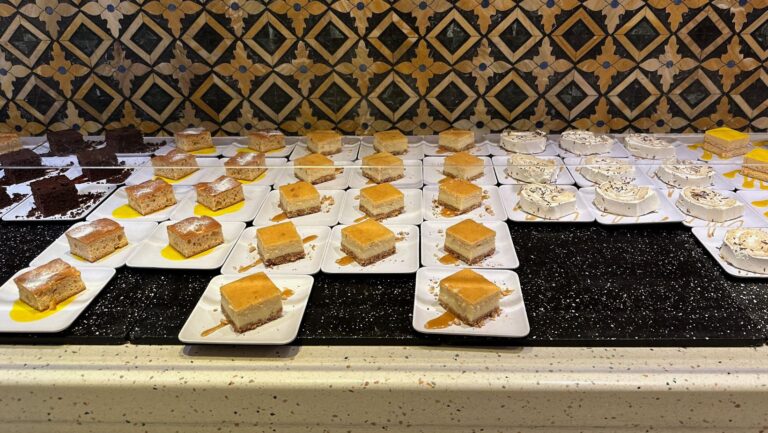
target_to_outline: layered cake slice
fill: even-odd
[[[175,133],[175,147],[185,152],[190,152],[204,149],[208,149],[213,147],[212,137],[210,132],[204,128],[190,128]]]
[[[377,262],[395,254],[396,250],[395,244],[396,240],[395,234],[383,225],[374,219],[369,219],[360,223],[346,227],[341,230],[341,250],[361,266],[367,266]]]
[[[275,266],[296,261],[305,257],[305,253],[302,239],[293,223],[289,221],[257,229],[256,233],[257,243],[257,250],[265,266]]]
[[[752,272],[763,274],[768,274],[768,233],[765,229],[753,228],[737,228],[728,230],[725,235],[723,244],[720,249],[720,256],[727,262],[737,268]]]
[[[106,145],[111,148],[120,153],[142,153],[148,149],[143,140],[143,133],[137,127],[124,127],[105,131],[105,137]]]
[[[81,150],[85,147],[85,143],[83,135],[80,132],[73,129],[66,129],[68,130],[56,131],[49,131],[47,134],[47,140],[51,154],[60,155],[73,154]]]
[[[51,309],[55,309],[58,304],[85,290],[85,285],[78,270],[61,259],[56,259],[30,270],[14,278],[14,282],[18,288],[20,300],[31,307],[39,311],[45,311]]]
[[[321,197],[317,189],[310,183],[304,181],[301,181],[290,184],[279,186],[279,206],[288,218],[292,218],[315,213],[320,212],[321,208]]]
[[[103,218],[87,223],[83,224],[68,230],[65,234],[70,247],[70,253],[91,262],[95,262],[111,254],[115,251],[127,245],[128,241],[123,226],[112,220]]]
[[[390,130],[373,133],[373,147],[376,152],[387,152],[393,155],[398,155],[405,154],[408,149],[408,141],[406,136],[398,130]]]
[[[611,152],[613,145],[613,140],[609,137],[605,135],[597,135],[590,131],[574,130],[570,130],[562,133],[560,140],[560,147],[565,150],[574,154],[582,156],[605,153]]]
[[[750,150],[749,139],[749,135],[732,129],[727,127],[722,127],[709,130],[705,132],[703,146],[704,149],[722,158],[730,158],[746,154]]]
[[[310,152],[326,155],[330,155],[340,153],[342,149],[342,135],[332,130],[318,130],[307,132],[308,141],[307,146]]]
[[[277,319],[282,315],[282,294],[280,290],[265,273],[260,272],[242,278],[224,285],[220,288],[221,300],[221,309],[224,316],[235,331],[241,333],[254,329],[262,325]]]
[[[475,147],[475,136],[474,132],[468,130],[450,129],[439,133],[438,138],[438,147],[443,150],[453,152],[467,151]]]
[[[267,171],[265,153],[237,153],[236,155],[228,159],[224,162],[225,172],[227,176],[237,179],[250,182],[254,180]]]
[[[324,155],[318,153],[314,153],[294,160],[294,174],[296,178],[313,184],[317,184],[333,180],[336,176],[336,169],[333,161]]]
[[[205,216],[201,217],[190,217],[173,224],[167,226],[167,232],[169,241],[169,245],[185,257],[188,258],[208,250],[224,243],[222,228],[221,224],[211,217]]]
[[[18,135],[14,133],[0,133],[0,154],[4,154],[22,149],[21,141]]]
[[[469,265],[475,264],[480,262],[484,259],[493,255],[496,251],[495,244],[495,231],[470,219],[466,219],[446,229],[446,236],[444,246],[445,251],[453,255]]]
[[[264,153],[285,147],[285,137],[282,132],[274,130],[264,130],[260,131],[252,131],[247,134],[249,140],[248,147],[259,152]]]
[[[165,155],[159,155],[152,158],[151,163],[154,168],[154,175],[161,177],[174,180],[179,180],[197,171],[199,167],[195,156],[181,151],[176,148]]]
[[[210,209],[215,211],[229,207],[245,200],[242,184],[233,178],[225,176],[222,176],[210,182],[206,182],[198,183],[195,187],[197,198],[197,202]]]
[[[663,160],[676,158],[676,154],[675,147],[671,143],[648,134],[629,134],[624,139],[626,149],[634,156],[647,159],[656,159]]]
[[[438,203],[446,208],[461,214],[468,212],[479,207],[482,203],[482,188],[464,180],[458,179],[449,179],[440,183],[438,195]]]
[[[78,208],[79,204],[79,200],[78,191],[74,182],[66,176],[62,175],[57,175],[32,182],[30,186],[36,208],[46,217],[54,215],[62,214],[70,210]]]
[[[637,186],[621,180],[613,180],[599,185],[595,190],[595,196],[594,203],[597,208],[605,212],[616,215],[634,217],[638,217],[655,211],[660,207],[660,202],[656,191],[652,188],[645,186]]]
[[[519,194],[519,205],[521,210],[526,213],[545,219],[552,220],[556,220],[573,213],[577,211],[576,193],[560,186],[548,184],[530,184],[522,187]]]
[[[161,179],[149,180],[140,184],[126,187],[125,190],[127,197],[129,206],[142,215],[147,215],[176,204],[176,199],[174,194],[173,187]]]
[[[555,159],[546,159],[524,154],[512,154],[507,161],[506,174],[519,181],[527,183],[552,183],[555,181],[559,168]]]
[[[473,180],[482,177],[484,173],[484,163],[482,159],[466,152],[459,152],[445,157],[444,161],[443,174],[450,177],[467,180]]]
[[[30,149],[23,149],[3,154],[0,154],[0,167],[4,172],[4,178],[11,183],[21,183],[44,176],[46,171],[42,167],[42,161],[41,157]],[[42,168],[32,168],[34,167],[40,167]]]
[[[577,169],[584,178],[594,183],[599,184],[612,180],[621,178],[630,180],[634,180],[636,176],[635,168],[626,161],[611,157],[597,156],[590,156],[581,160],[581,164]]]
[[[544,152],[546,148],[547,142],[546,132],[540,131],[522,131],[504,130],[500,136],[500,146],[507,151],[517,153],[532,154]]]
[[[665,160],[656,171],[656,175],[658,179],[671,186],[679,188],[683,188],[688,186],[705,187],[713,184],[715,173],[714,169],[705,163],[691,160],[675,160]]]
[[[122,173],[122,169],[116,168],[119,164],[114,149],[108,146],[97,149],[93,149],[85,151],[81,151],[76,154],[78,162],[81,167],[83,175],[90,181],[94,182],[100,180],[108,179]]]
[[[744,162],[740,172],[745,176],[768,182],[768,150],[763,148],[755,148],[747,153],[744,158]]]
[[[376,183],[380,183],[391,182],[403,178],[405,174],[404,164],[401,159],[387,152],[381,152],[363,157],[361,163],[363,176]]]
[[[379,220],[396,216],[404,212],[405,207],[404,194],[389,183],[385,183],[360,189],[359,210],[369,217]]]
[[[437,299],[441,305],[460,320],[470,326],[478,326],[486,319],[499,312],[499,302],[502,296],[501,289],[483,276],[470,269],[463,269],[441,280],[439,284],[440,291]]]
[[[742,217],[744,210],[744,205],[734,198],[728,197],[717,191],[708,188],[690,187],[686,187],[682,191],[676,203],[677,207],[682,211],[687,214],[702,220],[716,222],[722,222]]]

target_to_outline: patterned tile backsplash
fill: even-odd
[[[253,128],[279,128],[290,133],[302,133],[309,129],[334,128],[357,135],[396,127],[411,134],[429,134],[452,126],[486,131],[541,128],[553,131],[576,128],[618,132],[630,129],[663,132],[696,131],[723,124],[740,129],[768,129],[768,77],[765,66],[768,55],[768,0],[646,0],[520,0],[324,0],[211,0],[203,2],[182,0],[34,0],[0,0],[0,128],[34,136],[50,129],[78,128],[91,135],[119,125],[139,125],[147,134],[164,135],[190,125],[204,125],[219,134],[238,134]]]

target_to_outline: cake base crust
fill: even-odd
[[[386,178],[378,180],[372,177],[367,173],[363,172],[363,176],[372,181],[376,183],[387,183],[395,181],[404,178],[405,174],[399,174],[399,175]]]
[[[443,202],[438,201],[438,205],[439,204],[446,208],[459,214],[464,214],[478,208],[482,205],[482,201],[470,207],[466,208],[462,210],[454,207],[450,205]]]
[[[312,214],[320,212],[322,206],[317,206],[313,207],[300,209],[292,211],[287,211],[281,207],[279,208],[284,211],[285,215],[289,218],[299,217],[300,216]]]
[[[478,179],[484,176],[484,172],[482,172],[474,176],[466,178],[458,177],[448,173],[444,172],[442,173],[447,177],[453,178],[456,179],[460,179],[469,181]]]
[[[458,147],[450,148],[442,145],[438,145],[438,149],[449,152],[460,152],[469,150],[475,147],[475,143],[473,142],[465,145],[461,147]]]
[[[404,207],[398,208],[386,213],[377,215],[373,213],[368,209],[362,205],[360,205],[359,210],[369,217],[377,220],[381,220],[399,215],[404,212]]]
[[[244,327],[240,328],[235,325],[233,320],[228,315],[225,310],[222,309],[222,313],[225,318],[236,332],[243,333],[254,329],[260,326],[275,320],[282,316],[282,309],[281,311],[270,316],[266,319],[252,323]]]
[[[466,263],[470,265],[478,263],[494,254],[496,250],[495,247],[484,254],[476,257],[472,260],[449,247],[444,245],[444,250],[448,253],[456,257]]]
[[[367,266],[374,263],[384,259],[390,256],[395,254],[396,248],[394,247],[390,249],[376,255],[370,257],[366,259],[362,259],[356,256],[352,251],[347,248],[342,244],[341,246],[341,250],[350,257],[361,266]]]
[[[298,179],[303,180],[310,183],[314,185],[322,183],[329,181],[334,180],[336,176],[335,172],[334,174],[321,177],[315,179],[311,181],[310,180],[299,178],[301,177],[296,176]]]
[[[275,266],[296,261],[304,258],[306,254],[303,250],[301,253],[292,253],[276,257],[268,260],[264,260],[264,264],[268,267]]]
[[[496,315],[500,312],[500,308],[496,308],[485,315],[479,318],[472,322],[468,321],[457,312],[450,309],[442,301],[438,301],[441,306],[447,311],[453,314],[460,320],[469,326],[476,327],[480,326],[483,322],[492,317]]]

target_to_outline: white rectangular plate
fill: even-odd
[[[454,152],[444,150],[439,148],[438,144],[438,136],[424,136],[422,144],[425,156],[445,156],[454,153]],[[479,140],[481,141],[476,141],[476,145],[467,152],[476,156],[489,156],[491,152],[490,147],[486,142]]]
[[[485,140],[489,145],[492,156],[507,156],[513,153],[500,146],[500,134],[485,134]],[[558,151],[557,146],[553,141],[548,141],[546,146],[543,152],[531,154],[535,156],[558,156]]]
[[[341,231],[345,226],[337,226],[332,229],[330,240],[323,261],[321,269],[324,273],[345,274],[364,273],[369,274],[414,273],[419,267],[419,227],[411,225],[385,225],[394,233],[397,238],[395,254],[368,266],[361,266],[353,261],[348,265],[342,266],[336,262],[347,255],[341,251]]]
[[[521,181],[510,176],[506,171],[509,158],[508,156],[493,156],[492,161],[498,179],[500,184],[515,185],[526,184],[526,182]],[[554,160],[559,169],[555,181],[550,183],[561,185],[572,185],[575,183],[573,178],[568,171],[560,158],[556,156],[546,156],[541,159],[547,159]]]
[[[214,148],[209,148],[186,152],[194,155],[198,157],[204,157],[209,158],[222,156],[229,146],[230,145],[218,145],[214,140]],[[155,152],[155,155],[164,155],[170,152],[176,148],[175,143],[173,137],[168,137],[169,144],[164,145]]]
[[[179,336],[179,340],[188,344],[266,345],[282,345],[290,343],[295,339],[298,332],[314,281],[311,276],[299,275],[279,275],[270,273],[268,277],[282,290],[289,289],[295,292],[287,299],[283,300],[283,313],[280,318],[243,333],[237,333],[228,325],[204,337],[200,335],[205,331],[214,327],[225,319],[221,311],[221,303],[220,288],[225,284],[241,278],[241,276],[227,275],[221,275],[213,278],[181,330]]]
[[[332,226],[337,224],[340,218],[345,199],[345,191],[341,190],[319,190],[321,198],[321,208],[320,212],[278,221],[271,220],[284,212],[279,206],[279,190],[274,190],[269,193],[257,215],[253,222],[257,226],[269,225],[289,220],[298,226]]]
[[[266,186],[243,186],[244,203],[234,205],[218,211],[213,211],[202,205],[197,203],[197,196],[195,192],[189,193],[175,208],[170,215],[170,219],[175,220],[180,220],[194,216],[209,216],[214,217],[219,221],[234,221],[249,222],[254,219],[271,189]]]
[[[749,207],[761,218],[761,224],[756,226],[762,226],[768,222],[768,192],[764,192],[747,190],[741,190],[736,192],[737,197]]]
[[[335,161],[351,161],[357,159],[360,145],[359,138],[350,142],[350,137],[345,137],[342,141],[342,148],[341,152],[331,155],[325,155],[329,158]],[[296,145],[289,158],[292,161],[311,153],[306,145],[306,141],[302,141]]]
[[[515,269],[520,265],[507,224],[501,221],[490,221],[481,223],[496,233],[495,243],[496,249],[495,253],[478,263],[469,265],[460,260],[452,264],[442,264],[439,259],[447,254],[443,247],[445,242],[447,228],[455,224],[451,222],[427,221],[421,225],[421,260],[423,266],[430,267],[463,268],[467,267],[478,268],[500,268]]]
[[[579,193],[597,221],[602,224],[611,225],[622,225],[663,223],[681,222],[686,218],[669,199],[668,195],[669,190],[656,188],[660,206],[658,210],[642,216],[636,217],[622,216],[606,213],[596,208],[593,202],[595,197],[595,188],[581,188]]]
[[[166,221],[157,226],[155,230],[129,257],[127,261],[127,266],[137,268],[184,269],[193,269],[200,270],[220,268],[223,264],[245,226],[243,222],[221,222],[224,239],[224,243],[213,248],[201,256],[195,256],[186,259],[174,260],[164,257],[161,251],[166,247],[171,248],[168,242],[167,227],[178,221]]]
[[[412,325],[417,332],[436,334],[520,338],[528,335],[530,328],[524,303],[519,278],[515,272],[506,270],[488,269],[478,269],[477,272],[501,288],[507,294],[500,299],[500,312],[498,316],[487,320],[479,327],[473,327],[463,324],[453,324],[443,329],[426,329],[426,323],[444,314],[445,310],[438,302],[439,288],[439,282],[457,271],[457,269],[439,268],[420,268],[416,275],[416,284]]]
[[[729,228],[721,228],[696,227],[692,229],[694,235],[710,254],[727,273],[735,277],[758,278],[764,279],[768,278],[768,274],[761,274],[740,269],[735,267],[723,259],[720,254],[720,249],[724,241],[725,235]]]
[[[332,180],[313,185],[319,190],[341,190],[346,189],[349,185],[349,179],[353,164],[352,161],[334,161],[337,168],[336,177]],[[300,181],[294,176],[293,162],[289,162],[282,170],[281,168],[282,174],[277,177],[275,184],[275,189],[281,185],[293,183]]]
[[[181,201],[183,201],[187,194],[191,194],[191,187],[186,186],[174,186],[173,188],[177,204],[148,215],[141,215],[131,209],[128,203],[127,195],[125,191],[125,186],[119,189],[106,200],[86,218],[89,221],[102,218],[109,218],[118,221],[151,221],[158,222],[168,220],[172,212]],[[135,213],[136,217],[125,217],[121,216],[118,209],[124,207]]]
[[[266,158],[265,165],[268,167],[266,172],[260,175],[252,181],[238,180],[241,184],[249,186],[272,186],[279,177],[287,165],[287,160],[284,158]],[[222,169],[219,173],[219,176],[226,175],[226,169]]]
[[[225,174],[223,166],[223,161],[215,158],[202,158],[198,157],[196,160],[200,168],[197,171],[177,180],[162,178],[168,183],[172,185],[186,185],[184,186],[194,185],[198,183],[210,181]],[[136,169],[126,180],[126,185],[136,185],[156,178],[153,167],[149,166]]]
[[[581,173],[579,169],[584,164],[583,162],[584,158],[565,158],[564,163],[575,182],[578,187],[583,188],[596,186],[595,183],[585,178]],[[641,166],[648,165],[647,161],[645,164],[641,162],[634,166],[635,177],[632,183],[636,185],[645,186],[657,186],[656,182],[652,181],[641,167]],[[632,165],[636,164],[635,161],[629,158],[619,158],[622,160]]]
[[[218,140],[226,141],[230,145],[223,149],[222,156],[229,158],[234,156],[238,153],[260,153],[257,151],[253,150],[248,147],[248,137],[214,137],[214,141],[216,144]],[[293,137],[285,136],[285,147],[269,151],[264,154],[268,158],[287,158],[293,151],[296,145],[300,141],[300,137],[292,136]]]
[[[758,227],[768,225],[755,211],[753,207],[735,192],[728,190],[718,190],[718,192],[729,198],[733,198],[745,205],[742,217],[722,222],[713,222],[700,219],[687,214],[678,207],[678,209],[682,212],[684,217],[683,224],[689,227],[724,227],[728,228],[751,227]],[[679,189],[670,189],[672,196],[667,198],[677,207],[677,203],[682,191]]]
[[[260,256],[256,248],[257,243],[256,236],[257,227],[249,227],[240,236],[232,252],[222,267],[222,273],[242,276],[262,271],[266,271],[284,274],[301,274],[310,275],[319,272],[331,231],[330,227],[320,226],[300,226],[296,229],[303,240],[316,235],[316,239],[304,243],[304,249],[306,256],[302,259],[293,262],[275,266],[267,267],[262,263],[253,266],[242,272],[239,271],[241,267],[249,266],[260,260]]]
[[[404,160],[404,177],[388,183],[398,188],[404,188],[415,189],[423,187],[422,162],[418,160]],[[358,160],[353,163],[356,167],[350,169],[349,188],[361,188],[368,186],[375,185],[375,183],[364,176],[360,167],[362,161]]]
[[[623,147],[623,145],[616,140],[613,140],[613,145],[610,152],[601,154],[599,155],[621,158],[625,158],[630,156],[629,152]],[[578,155],[565,150],[559,146],[559,137],[556,142],[558,153],[560,157],[565,158],[575,157],[576,158],[582,157],[582,155]]]
[[[448,176],[443,174],[444,163],[445,157],[426,157],[423,162],[424,182],[427,184],[439,184],[439,182]],[[482,177],[472,180],[471,182],[477,185],[496,185],[497,181],[490,157],[480,157],[484,163],[484,171]]]
[[[19,333],[53,333],[62,331],[70,326],[114,276],[116,271],[112,268],[93,268],[78,267],[86,289],[74,296],[73,300],[64,302],[57,307],[52,314],[48,312],[44,313],[33,313],[36,311],[19,301],[18,288],[12,279],[33,268],[22,269],[0,287],[0,332]],[[26,314],[30,310],[32,314]],[[13,305],[18,301],[15,308]]]
[[[660,189],[677,188],[677,187],[670,185],[659,179],[656,173],[661,164],[657,161],[652,164],[645,164],[636,166],[641,170],[644,171],[647,176],[653,183],[653,185]],[[735,189],[731,182],[727,181],[718,170],[717,166],[713,166],[715,173],[713,180],[709,187],[720,190],[731,190]]]
[[[555,220],[546,219],[529,214],[520,209],[518,205],[519,199],[519,192],[523,186],[521,185],[503,185],[499,188],[501,197],[506,213],[511,221],[522,222],[575,222],[579,223],[586,222],[592,222],[596,220],[579,192],[575,186],[562,186],[564,189],[576,192],[576,212]]]
[[[410,136],[408,138],[409,142],[409,146],[405,154],[395,155],[404,160],[422,160],[424,157],[424,150],[420,140],[416,137]],[[362,138],[362,142],[359,150],[358,157],[361,159],[366,156],[376,153],[375,149],[373,147],[373,136],[367,136]]]
[[[422,212],[422,191],[418,189],[402,189],[401,191],[404,195],[405,208],[403,213],[394,217],[388,218],[380,222],[387,224],[414,225],[420,225],[423,221]],[[368,218],[365,214],[359,210],[359,200],[360,189],[351,189],[346,191],[346,196],[341,214],[340,222],[343,224],[353,224]]]
[[[76,221],[81,220],[86,217],[89,213],[101,203],[116,189],[115,185],[88,183],[76,185],[79,195],[93,193],[101,194],[100,198],[86,205],[70,211],[63,215],[57,215],[46,217],[30,217],[29,214],[35,206],[33,197],[29,196],[1,217],[3,221]]]
[[[741,174],[741,165],[717,165],[713,164],[712,166],[717,173],[721,176],[728,185],[725,189],[733,189],[755,191],[764,191],[768,194],[768,182],[745,176]]]
[[[454,216],[446,216],[442,215],[442,210],[443,206],[437,203],[439,189],[439,185],[428,185],[423,188],[423,215],[425,220],[459,221],[467,218],[479,221],[502,221],[506,220],[506,215],[499,194],[499,190],[497,186],[482,186],[484,197],[480,207],[466,213]]]

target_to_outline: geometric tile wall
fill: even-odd
[[[32,135],[75,126],[91,135],[118,125],[136,124],[148,134],[163,135],[191,125],[204,125],[219,134],[238,134],[253,128],[278,128],[293,134],[316,128],[334,128],[358,135],[395,127],[412,134],[429,134],[452,126],[487,131],[540,128],[552,131],[577,128],[605,131],[698,131],[717,125],[756,130],[768,129],[768,12],[768,0],[701,1],[697,0],[520,0],[327,0],[213,0],[204,2],[185,0],[1,0],[0,5],[0,129]]]

